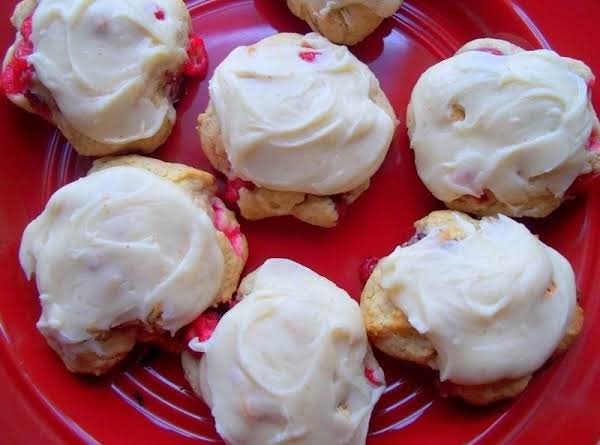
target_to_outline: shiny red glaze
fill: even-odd
[[[203,39],[194,35],[190,35],[188,47],[187,51],[188,55],[188,60],[184,66],[183,71],[185,75],[192,77],[196,77],[203,80],[206,76],[208,68],[208,56]]]
[[[25,225],[38,214],[53,191],[85,173],[92,159],[76,156],[49,124],[12,106],[6,99],[0,99],[0,128],[2,136],[0,155],[0,312],[0,383],[3,391],[0,400],[0,442],[8,444],[47,444],[70,445],[88,443],[141,445],[219,443],[208,408],[194,397],[183,378],[178,357],[160,355],[153,360],[131,361],[120,370],[98,381],[71,376],[34,327],[40,312],[35,284],[26,281],[16,259],[20,238]],[[562,54],[585,60],[596,73],[600,72],[600,58],[595,37],[600,19],[600,3],[596,0],[542,2],[535,0],[460,0],[408,0],[395,17],[388,20],[368,39],[352,49],[377,74],[401,122],[391,150],[368,191],[349,207],[347,216],[334,229],[321,229],[287,218],[242,223],[250,244],[249,272],[270,257],[290,257],[324,275],[358,298],[362,287],[357,272],[364,257],[388,255],[397,244],[407,241],[414,234],[413,222],[440,206],[418,180],[405,129],[405,109],[413,86],[421,72],[472,39],[487,36],[507,38],[530,49],[550,45]],[[526,392],[516,400],[484,409],[472,408],[438,396],[434,373],[377,355],[389,385],[376,409],[370,426],[369,445],[420,444],[596,444],[600,438],[598,407],[600,399],[600,322],[600,267],[596,259],[600,256],[600,194],[589,188],[544,221],[526,221],[542,240],[562,252],[574,265],[586,315],[585,330],[569,352],[538,372]],[[307,26],[288,12],[282,0],[210,0],[203,3],[190,2],[196,32],[204,37],[211,60],[211,70],[237,45],[250,44],[277,31],[308,31]],[[167,144],[153,155],[163,159],[211,169],[200,149],[195,129],[197,115],[206,108],[208,80],[190,79],[178,105],[178,122]],[[16,0],[0,1],[0,47],[7,48],[15,36],[7,21]]]

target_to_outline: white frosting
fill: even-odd
[[[470,51],[459,54],[432,67],[422,75],[412,93],[412,118],[409,114],[411,145],[415,152],[418,173],[425,184],[438,199],[449,202],[463,195],[481,196],[485,189],[492,191],[498,200],[510,206],[525,202],[550,191],[557,197],[561,197],[577,176],[590,170],[586,145],[596,118],[588,97],[586,79],[580,74],[587,71],[582,63],[561,57],[547,49],[499,56],[479,51]],[[450,117],[453,104],[464,108],[465,120],[453,121]]]
[[[112,167],[92,174],[60,189],[52,196],[43,213],[25,229],[18,258],[29,279],[35,273],[43,311],[37,325],[44,335],[54,338],[60,343],[72,344],[91,339],[90,329],[104,331],[130,321],[145,321],[152,310],[158,307],[162,310],[161,326],[173,334],[213,304],[220,287],[224,270],[224,259],[217,242],[216,232],[208,215],[194,203],[192,198],[176,185],[142,169],[133,167]]]
[[[31,38],[35,49],[28,60],[33,65],[40,80],[51,92],[64,118],[77,130],[90,138],[103,143],[121,144],[155,136],[165,119],[175,120],[175,111],[163,87],[167,73],[178,73],[186,59],[186,49],[189,24],[179,0],[40,0],[33,17],[33,30]],[[158,20],[154,14],[158,7],[164,11],[164,20]]]
[[[307,5],[320,15],[325,16],[332,11],[353,5],[362,5],[368,8],[376,14],[383,18],[391,16],[395,13],[403,2],[403,0],[306,0]]]
[[[440,370],[440,378],[460,384],[473,385],[493,382],[506,378],[518,378],[533,373],[552,355],[565,333],[576,305],[576,288],[573,270],[567,260],[554,250],[542,243],[522,225],[504,216],[482,219],[479,230],[456,214],[455,218],[463,227],[467,235],[465,239],[458,241],[445,241],[436,229],[415,244],[398,248],[382,262],[383,277],[381,283],[393,304],[406,314],[411,325],[430,340],[438,354],[434,366]],[[554,293],[546,291],[554,287]]]
[[[372,355],[358,305],[348,294],[329,281],[306,268],[289,260],[271,259],[256,271],[252,292],[222,318],[212,336],[199,350],[206,351],[200,363],[200,386],[203,398],[211,407],[219,434],[231,445],[256,445],[279,444],[299,445],[326,444],[355,445],[364,444],[372,409],[385,388],[383,372]],[[376,386],[365,377],[365,367],[373,369],[381,384]]]
[[[289,35],[287,39],[261,42],[252,47],[238,47],[218,66],[210,83],[209,92],[220,121],[225,149],[236,175],[244,179],[273,190],[305,192],[320,195],[330,195],[350,191],[368,180],[381,165],[391,142],[396,122],[368,97],[378,86],[378,81],[368,68],[351,54],[346,47],[334,45],[318,34],[312,33],[305,36]],[[313,61],[302,60],[300,53],[319,52]],[[313,49],[301,46],[310,45]]]

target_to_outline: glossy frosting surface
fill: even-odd
[[[220,64],[210,82],[209,91],[220,122],[224,146],[236,176],[273,190],[305,192],[320,195],[329,195],[350,191],[368,180],[383,162],[394,133],[395,121],[371,99],[379,85],[373,73],[344,47],[332,44],[318,34],[312,33],[305,36],[294,34],[282,34],[248,47],[238,47]]]
[[[386,290],[391,302],[406,314],[411,325],[430,340],[438,353],[433,366],[440,370],[440,379],[460,384],[473,385],[493,382],[506,378],[519,378],[534,372],[552,355],[566,331],[576,304],[576,288],[573,270],[566,259],[532,235],[526,227],[505,216],[483,218],[477,226],[455,213],[454,218],[465,234],[465,238],[457,241],[447,239],[441,227],[433,230],[423,239],[407,247],[399,247],[382,261],[382,288]]]
[[[33,16],[33,30],[31,38],[35,49],[28,60],[33,65],[40,80],[50,91],[66,121],[86,136],[102,143],[125,143],[155,136],[165,119],[175,120],[175,111],[165,91],[168,73],[177,74],[185,61],[189,29],[189,16],[182,2],[178,0],[40,0]],[[159,20],[155,15],[160,10],[163,18]]]
[[[218,244],[216,232],[208,215],[194,203],[192,198],[176,185],[142,169],[133,167],[112,167],[92,174],[63,187],[53,195],[42,214],[27,226],[23,236],[19,258],[22,266],[29,279],[35,273],[42,309],[38,327],[44,335],[52,337],[62,343],[76,343],[93,338],[94,334],[131,321],[145,321],[160,314],[158,326],[173,333],[193,320],[215,302],[224,272],[224,259]]]
[[[190,345],[205,352],[200,363],[200,388],[204,399],[212,409],[218,432],[229,443],[236,445],[295,444],[364,444],[371,413],[385,386],[382,371],[372,355],[358,305],[348,294],[329,281],[306,268],[289,260],[271,259],[258,269],[252,278],[252,283],[244,282],[240,288],[249,291],[240,302],[222,318],[209,341]],[[379,381],[378,385],[370,382],[365,375],[368,368]]]

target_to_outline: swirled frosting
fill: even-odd
[[[112,167],[92,174],[60,189],[52,196],[42,214],[27,227],[23,236],[19,256],[22,267],[29,278],[35,273],[43,311],[37,325],[42,333],[66,344],[73,344],[93,338],[93,333],[102,332],[131,321],[144,321],[156,311],[160,311],[159,326],[173,333],[193,320],[215,302],[224,272],[224,259],[217,242],[216,232],[208,215],[194,203],[193,198],[174,184],[142,169],[133,167]]]
[[[577,176],[589,172],[589,153],[585,150],[596,118],[588,96],[588,79],[582,74],[591,73],[583,63],[562,57],[549,50],[520,51],[510,55],[495,55],[481,51],[464,52],[439,63],[424,73],[414,88],[408,117],[411,146],[414,150],[419,175],[427,187],[438,199],[449,202],[464,195],[480,197],[487,188],[500,201],[512,207],[549,192],[561,198]]]
[[[354,5],[362,5],[367,7],[377,15],[383,18],[389,17],[395,13],[403,2],[403,0],[324,0],[308,0],[306,3],[315,11],[320,15],[325,16],[331,11]]]
[[[425,238],[407,247],[399,247],[381,263],[382,275],[381,286],[387,293],[391,302],[405,313],[411,325],[430,340],[437,352],[435,367],[440,370],[440,379],[467,385],[490,383],[507,378],[518,378],[533,373],[550,357],[565,334],[576,305],[576,288],[573,270],[566,259],[532,235],[524,226],[505,216],[483,218],[478,225],[468,222],[457,213],[453,217],[465,233],[465,239],[448,241],[439,228],[430,231]]]
[[[165,90],[168,72],[173,75],[181,71],[181,67],[186,60],[186,50],[189,28],[189,16],[179,0],[40,0],[33,16],[33,30],[31,38],[35,50],[29,59],[43,85],[50,90],[62,115],[77,130],[88,137],[103,143],[121,144],[151,137],[157,133],[166,119],[175,120],[175,111]],[[158,11],[162,12],[161,20],[154,14]]]
[[[383,373],[371,354],[358,305],[348,294],[329,281],[306,268],[289,260],[271,259],[256,271],[250,293],[222,318],[212,336],[200,349],[205,352],[200,363],[200,385],[202,396],[212,409],[219,434],[231,445],[301,444],[364,444],[372,409],[384,389]],[[378,380],[375,384],[366,377],[366,369]]]
[[[220,122],[224,146],[234,171],[241,178],[273,190],[304,192],[319,195],[329,195],[350,191],[367,181],[381,165],[391,142],[395,127],[395,120],[370,98],[379,87],[378,81],[368,68],[349,52],[347,48],[333,44],[316,33],[305,35],[281,34],[247,47],[238,47],[218,66],[209,86],[210,95]]]

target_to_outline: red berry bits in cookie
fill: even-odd
[[[365,367],[365,376],[369,381],[371,383],[376,386],[380,386],[384,384],[385,383],[382,377],[382,373],[381,369],[372,369],[367,367],[366,369]]]
[[[316,60],[317,56],[321,54],[320,52],[316,51],[304,51],[299,53],[299,57],[303,60],[310,63],[314,62]]]
[[[373,271],[381,259],[376,257],[372,256],[366,258],[361,264],[359,270],[359,278],[363,286],[368,281]]]
[[[197,318],[194,322],[189,325],[185,335],[185,344],[189,351],[190,350],[188,346],[191,341],[196,338],[201,342],[207,341],[209,339],[216,328],[221,316],[216,310],[209,309]]]
[[[22,35],[24,39],[29,41],[31,36],[32,30],[32,16],[28,16],[23,22],[20,29],[21,35]]]
[[[156,6],[154,11],[154,15],[157,20],[161,21],[165,20],[165,11],[161,8],[157,6]]]
[[[240,178],[234,178],[228,180],[226,184],[225,189],[223,193],[223,199],[227,202],[232,203],[236,203],[239,199],[239,193],[242,188],[245,188],[251,191],[255,189],[255,185],[252,182],[246,181]]]
[[[228,220],[226,213],[226,209],[223,204],[219,199],[210,200],[213,211],[213,223],[216,229],[224,234],[230,242],[237,256],[241,258],[243,254],[244,242],[238,222]]]
[[[184,66],[183,70],[185,75],[192,77],[204,78],[206,76],[208,69],[208,57],[203,40],[199,37],[190,34],[188,47],[187,51],[188,55],[188,60]]]
[[[32,17],[30,16],[23,21],[20,31],[22,38],[17,44],[15,48],[13,58],[7,65],[2,72],[2,76],[1,80],[2,86],[2,90],[7,94],[24,94],[29,87],[33,76],[33,69],[27,61],[27,57],[33,53],[33,45],[30,39],[32,28]]]

